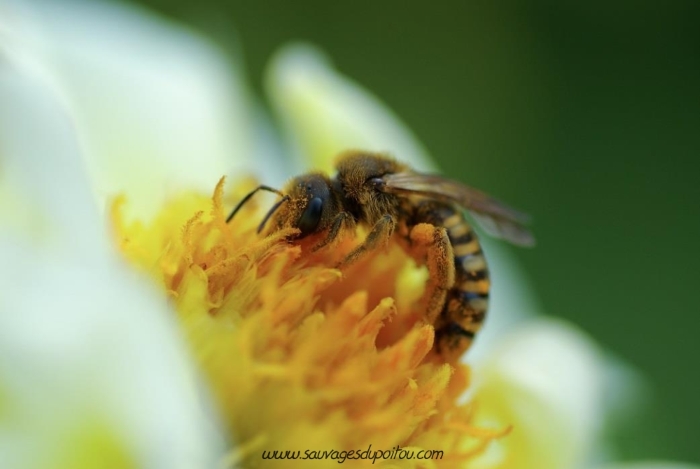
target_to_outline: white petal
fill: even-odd
[[[475,364],[488,358],[502,337],[521,326],[528,320],[541,314],[543,310],[533,291],[526,274],[517,262],[500,242],[482,237],[481,242],[487,257],[492,285],[490,293],[489,310],[483,327],[479,332],[473,345],[465,356],[465,361],[471,364]]]
[[[498,442],[476,467],[506,467],[516,469],[556,469],[577,467],[587,459],[602,418],[602,361],[595,345],[575,328],[560,322],[542,319],[530,323],[504,338],[500,346],[493,349],[491,356],[475,370],[476,398],[478,409],[478,422],[484,425],[513,425],[512,433]]]
[[[393,113],[375,97],[351,80],[336,73],[327,58],[318,50],[308,45],[295,44],[286,47],[277,53],[268,71],[266,85],[272,104],[286,131],[286,135],[296,151],[297,165],[302,168],[311,167],[331,172],[333,159],[341,151],[352,149],[387,152],[418,169],[427,170],[433,167],[421,145]]]
[[[281,187],[290,176],[296,172],[290,160],[288,149],[280,137],[265,109],[260,105],[255,105],[254,110],[254,116],[255,128],[253,148],[251,155],[251,163],[254,167],[254,173],[258,180],[272,186]]]
[[[211,43],[191,31],[168,22],[137,7],[119,3],[79,1],[30,1],[31,10],[7,7],[4,13],[13,20],[8,27],[8,34],[16,45],[26,48],[50,74],[74,113],[81,142],[85,148],[94,191],[102,199],[123,192],[139,203],[128,206],[144,216],[153,213],[165,197],[184,188],[193,188],[210,192],[222,175],[252,170],[254,164],[251,157],[253,126],[250,120],[248,98],[236,69]]]
[[[206,402],[180,337],[176,333],[165,299],[150,288],[147,280],[140,278],[111,257],[82,169],[81,159],[68,120],[37,79],[24,76],[5,55],[0,60],[0,171],[1,215],[18,204],[26,213],[14,214],[18,219],[0,218],[0,389],[3,411],[0,420],[0,454],[4,456],[3,468],[60,467],[62,459],[91,450],[84,444],[92,436],[79,433],[95,429],[103,432],[140,467],[211,467],[218,452],[217,439]],[[38,225],[47,232],[34,237],[32,218],[41,220]],[[82,461],[95,467],[96,460]]]
[[[60,108],[39,78],[27,75],[9,55],[0,56],[0,193],[0,206],[1,224],[7,229],[11,224],[20,229],[16,234],[27,236],[40,236],[67,249],[71,247],[88,250],[103,248],[106,238],[93,201],[73,130],[64,110]]]
[[[215,457],[216,436],[208,426],[196,378],[184,352],[184,347],[170,321],[165,301],[148,288],[146,279],[132,277],[125,267],[105,260],[84,260],[38,251],[34,247],[0,241],[0,257],[14,268],[0,268],[0,283],[4,291],[0,304],[0,379],[3,391],[3,404],[9,408],[10,418],[5,420],[0,438],[0,452],[12,455],[17,463],[10,467],[48,467],[57,453],[81,452],[80,441],[71,440],[74,431],[99,419],[101,426],[115,435],[123,449],[145,467],[211,467]]]

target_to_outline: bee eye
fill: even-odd
[[[298,222],[298,227],[301,232],[300,237],[306,236],[312,233],[318,225],[321,219],[323,202],[321,198],[313,197],[309,202]]]

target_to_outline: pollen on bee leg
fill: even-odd
[[[424,315],[427,322],[433,324],[444,306],[448,289],[455,283],[455,271],[453,263],[452,247],[445,229],[428,224],[418,224],[410,231],[410,239],[413,247],[425,252],[426,264],[429,272],[428,281],[421,303],[424,310]]]
[[[434,226],[426,223],[421,223],[414,226],[411,230],[410,234],[410,238],[413,244],[419,246],[426,247],[430,245],[433,239]]]

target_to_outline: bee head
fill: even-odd
[[[295,238],[299,239],[324,230],[329,226],[334,204],[331,193],[330,182],[327,176],[319,173],[310,173],[292,179],[287,185],[283,191],[288,199],[284,204],[283,202],[271,217],[271,229],[276,231],[285,228],[295,228],[301,231]]]

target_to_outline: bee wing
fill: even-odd
[[[399,195],[418,195],[446,202],[456,203],[468,210],[479,224],[489,235],[506,240],[514,244],[524,246],[531,246],[535,244],[534,236],[524,225],[529,223],[530,219],[528,215],[518,211],[478,190],[441,176],[411,172],[403,172],[382,176],[384,183],[381,190]]]

